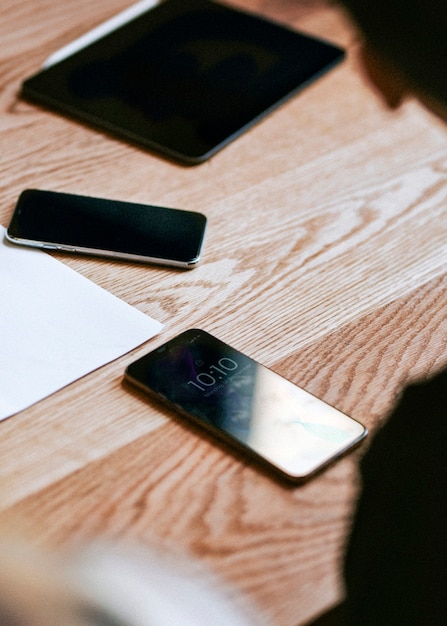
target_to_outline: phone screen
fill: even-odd
[[[368,433],[361,424],[245,355],[202,330],[193,329],[187,331],[130,365],[126,371],[126,379],[180,411],[215,434],[258,458],[284,476],[298,482],[307,478],[361,440]]]
[[[7,238],[15,243],[65,251],[104,255],[113,257],[172,265],[180,267],[193,267],[199,261],[206,225],[206,216],[196,212],[68,194],[38,190],[26,190],[20,196],[7,231]]]

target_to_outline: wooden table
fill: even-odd
[[[194,271],[184,272],[94,259],[61,257],[62,261],[135,307],[167,324],[161,336],[0,424],[1,492],[2,517],[17,513],[31,523],[38,542],[61,546],[97,538],[159,545],[193,554],[255,602],[277,626],[303,625],[342,598],[340,564],[357,490],[357,467],[367,443],[304,486],[290,489],[199,434],[121,384],[125,366],[163,341],[190,327],[203,327],[374,429],[385,417],[405,381],[439,369],[447,360],[447,176],[447,139],[445,127],[413,101],[397,112],[387,112],[359,73],[356,37],[342,13],[324,2],[240,0],[236,3],[347,47],[347,60],[203,165],[187,169],[18,99],[19,84],[53,51],[126,7],[125,0],[49,0],[37,3],[16,0],[0,9],[1,70],[0,131],[0,222],[6,226],[20,190],[29,186],[198,210],[209,216],[203,263]]]

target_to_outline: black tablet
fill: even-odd
[[[208,0],[167,0],[145,10],[66,57],[45,67],[38,73],[24,82],[22,96],[184,163],[199,163],[207,159],[249,127],[343,58],[343,51],[338,47],[251,14]]]

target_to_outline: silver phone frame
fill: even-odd
[[[87,255],[88,256],[107,258],[114,260],[120,260],[136,262],[154,265],[166,266],[183,269],[192,269],[197,266],[201,258],[201,254],[189,261],[179,261],[157,257],[152,257],[92,248],[85,248],[81,246],[76,247],[65,244],[59,244],[51,242],[31,240],[13,237],[6,230],[5,235],[5,239],[12,244],[48,251]]]

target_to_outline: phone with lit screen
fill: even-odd
[[[192,329],[181,334],[128,366],[125,375],[127,380],[155,397],[242,452],[265,465],[281,476],[294,482],[304,481],[361,441],[368,433],[364,426],[256,361],[202,330]]]

